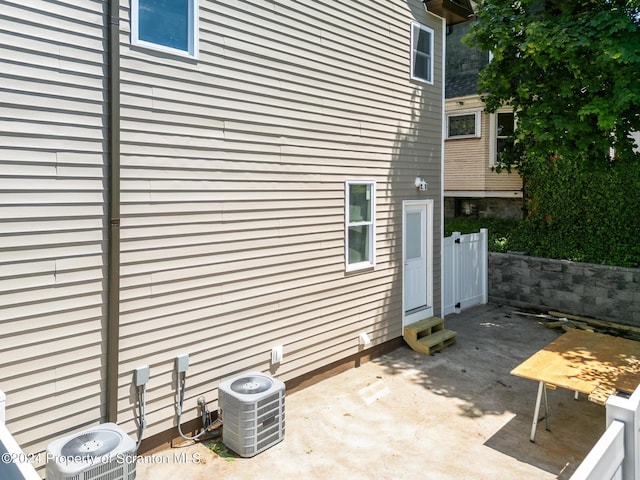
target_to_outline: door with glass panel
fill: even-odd
[[[424,318],[433,315],[432,237],[433,200],[428,200],[422,201],[405,201],[403,207],[403,303],[404,316],[403,326]]]

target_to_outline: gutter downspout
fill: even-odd
[[[445,186],[445,141],[447,128],[446,105],[445,91],[446,75],[446,45],[447,29],[446,21],[443,17],[441,23],[443,29],[441,41],[442,43],[442,62],[441,67],[442,71],[441,76],[442,91],[441,96],[441,137],[440,148],[441,152],[440,165],[440,231],[439,235],[440,247],[440,279],[439,283],[440,291],[440,309],[438,314],[444,318],[443,312],[445,303],[443,280],[444,276],[443,266],[444,250],[445,214],[445,200],[444,196]]]
[[[107,283],[107,294],[106,316],[107,322],[106,339],[106,419],[110,422],[116,422],[118,411],[119,336],[119,310],[120,245],[120,85],[119,0],[108,0],[108,29],[109,41],[107,63],[107,74],[109,78],[108,97],[107,103],[109,122],[108,126],[109,176],[107,186],[109,223],[108,228]]]

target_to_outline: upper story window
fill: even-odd
[[[451,114],[447,115],[447,139],[468,138],[476,138],[481,137],[480,112],[471,112],[473,113],[455,114]]]
[[[434,48],[434,30],[418,23],[412,21],[411,26],[411,79],[433,84]]]
[[[514,112],[500,112],[496,114],[497,116],[496,132],[497,144],[496,142],[498,154],[502,152],[507,144],[509,136],[513,136],[515,124]]]
[[[375,262],[375,183],[371,181],[347,181],[345,196],[345,224],[346,250],[345,257],[347,270],[352,270],[374,266]]]
[[[516,118],[513,111],[499,111],[491,116],[490,122],[491,124],[490,163],[490,167],[496,165],[499,155],[505,148],[510,140],[508,139],[514,134]]]
[[[131,0],[131,40],[132,44],[163,51],[168,53],[197,58],[198,54],[198,22],[199,0]]]

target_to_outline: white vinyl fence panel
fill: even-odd
[[[640,387],[628,398],[612,395],[606,403],[607,415],[606,413],[607,429],[574,473],[569,480],[635,480],[640,479],[640,452],[638,446],[640,446]]]
[[[624,459],[624,432],[625,426],[623,422],[615,421],[605,432],[571,478],[573,480],[623,480],[622,471],[622,463]]]
[[[460,232],[455,232],[449,237],[443,238],[442,279],[442,316],[452,313],[459,313],[464,309],[475,305],[487,303],[488,299],[488,229],[482,229],[477,233],[461,235]]]

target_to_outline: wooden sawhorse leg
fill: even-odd
[[[548,431],[550,431],[549,410],[548,404],[547,393],[545,385],[545,382],[540,381],[539,384],[535,408],[531,431],[530,441],[533,443],[535,442],[535,437],[537,425],[539,421],[539,413],[542,400],[544,395],[544,400],[546,429]]]

